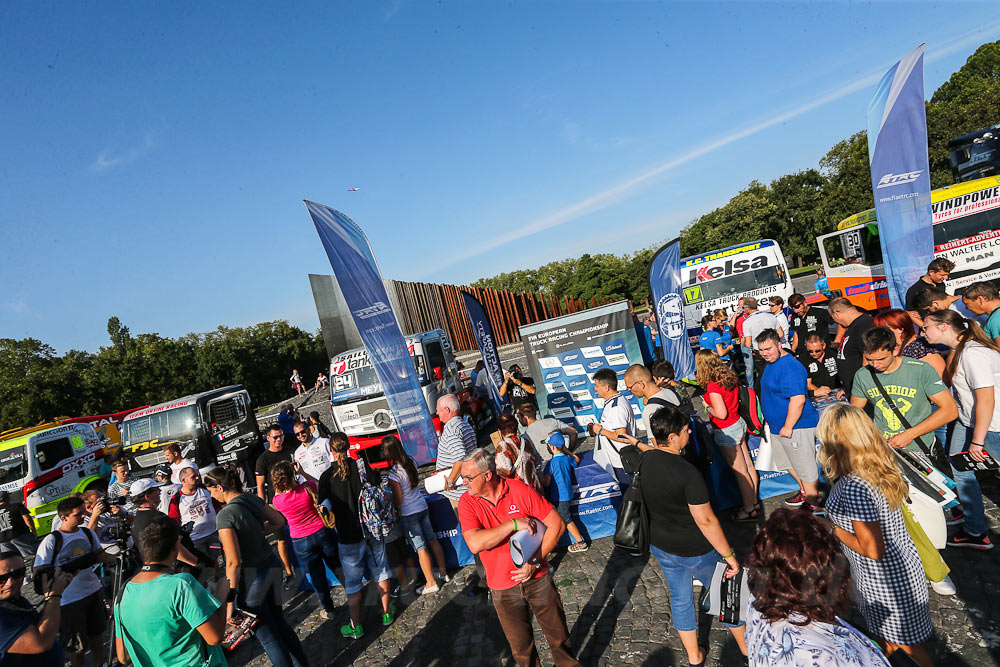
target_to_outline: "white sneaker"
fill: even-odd
[[[434,586],[430,586],[422,585],[416,589],[416,595],[422,595],[432,594],[439,591],[439,586],[435,584]]]
[[[950,577],[946,576],[940,581],[929,581],[930,584],[933,590],[940,595],[945,596],[951,596],[955,595],[957,591],[955,586]]]

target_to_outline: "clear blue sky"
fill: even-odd
[[[892,63],[924,40],[927,44],[925,78],[928,97],[982,43],[1000,38],[994,4],[908,4],[395,2],[286,3],[12,2],[0,3],[0,225],[4,239],[0,275],[0,337],[36,337],[63,351],[107,345],[106,320],[114,314],[133,330],[173,336],[282,318],[312,331],[319,327],[306,274],[331,270],[301,199],[325,202],[351,216],[367,231],[385,278],[458,283],[588,252],[627,252],[673,237],[688,221],[724,203],[754,178],[765,181],[811,166],[837,141],[863,128],[874,83]]]

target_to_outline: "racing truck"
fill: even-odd
[[[178,443],[182,455],[203,467],[231,462],[235,462],[244,475],[244,480],[252,480],[252,465],[262,449],[256,418],[251,406],[251,397],[243,385],[233,385],[175,399],[127,414],[121,425],[121,450],[129,467],[131,478],[150,477],[155,468],[166,461],[163,449],[167,444]]]
[[[381,440],[386,435],[397,433],[394,417],[366,350],[362,347],[346,351],[332,358],[330,369],[331,395],[331,410],[335,429],[347,433],[350,443],[350,453],[353,458],[363,457],[368,464],[375,468],[386,468],[387,464],[381,455]],[[441,433],[442,425],[435,413],[438,398],[445,394],[454,394],[458,396],[464,415],[469,416],[478,433],[488,422],[491,417],[488,406],[465,386],[455,360],[451,346],[444,331],[436,329],[405,336],[413,367],[425,399],[437,433]]]

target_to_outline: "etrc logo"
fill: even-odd
[[[685,332],[684,318],[682,308],[682,302],[680,296],[676,293],[667,293],[657,302],[657,312],[661,333],[668,338],[672,340],[679,340]]]
[[[546,373],[544,377],[544,381],[549,381],[557,378],[561,376],[562,372],[560,369],[555,371],[551,371]]]
[[[876,188],[890,187],[913,182],[922,174],[923,170],[917,170],[910,172],[906,172],[898,174],[888,173],[882,176]]]
[[[381,314],[387,312],[391,312],[391,310],[384,302],[378,301],[368,307],[359,310],[353,311],[354,316],[359,319],[364,320]]]

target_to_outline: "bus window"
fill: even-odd
[[[228,428],[242,423],[247,417],[245,398],[242,393],[237,395],[216,401],[209,404],[209,420],[212,426],[212,433],[216,434]]]
[[[52,468],[63,461],[73,457],[74,453],[73,447],[69,438],[64,437],[39,443],[36,448],[36,455],[39,465],[39,470],[43,472]]]
[[[947,243],[964,239],[986,232],[994,231],[1000,229],[1000,208],[997,208],[947,220],[934,224],[934,243],[936,247]]]
[[[829,267],[836,267],[852,264],[867,266],[875,266],[883,263],[882,252],[878,234],[878,228],[874,222],[863,226],[853,227],[838,234],[829,236],[823,239],[824,248]]]

